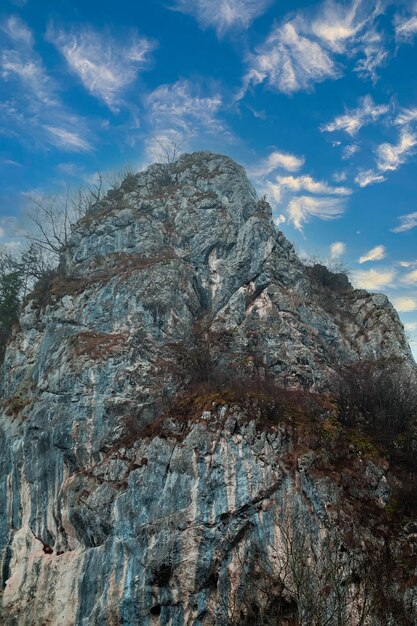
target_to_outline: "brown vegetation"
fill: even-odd
[[[122,275],[126,277],[135,271],[146,269],[161,263],[165,263],[177,258],[174,252],[170,249],[166,249],[163,254],[155,254],[148,257],[140,255],[121,253],[115,253],[102,257],[98,256],[93,260],[90,273],[87,278],[68,276],[58,270],[50,272],[36,283],[33,290],[26,298],[26,302],[33,301],[37,307],[43,308],[48,304],[67,295],[77,295],[83,292],[91,285],[104,283],[116,276]]]
[[[96,360],[106,360],[113,356],[118,355],[122,353],[127,339],[127,334],[119,333],[109,334],[91,331],[85,331],[76,335],[71,338],[71,343],[73,347],[74,353],[77,357],[82,356],[87,356],[91,359]]]

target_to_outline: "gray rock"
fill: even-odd
[[[328,524],[327,507],[337,501],[338,487],[333,482],[317,481],[309,471],[313,458],[303,457],[295,474],[285,467],[284,458],[292,449],[291,433],[284,429],[258,434],[251,415],[242,420],[241,409],[223,400],[218,409],[210,405],[188,431],[167,421],[157,437],[151,428],[191,373],[181,362],[195,339],[195,323],[204,324],[206,336],[215,337],[216,356],[226,370],[243,376],[257,367],[289,386],[325,390],[337,366],[363,358],[397,357],[411,362],[411,355],[398,315],[385,297],[355,290],[339,275],[333,289],[320,287],[297,257],[292,246],[273,224],[270,208],[257,197],[243,169],[227,157],[207,152],[182,156],[175,164],[151,166],[111,193],[74,228],[69,246],[63,251],[61,263],[69,278],[55,282],[45,307],[31,299],[23,310],[19,326],[6,352],[1,382],[2,408],[0,419],[0,560],[4,590],[2,624],[26,626],[37,624],[84,625],[214,624],[230,572],[240,573],[239,553],[255,538],[262,545],[276,545],[276,518],[295,508],[301,512],[300,530],[314,537]],[[368,466],[372,497],[386,497],[383,476]]]

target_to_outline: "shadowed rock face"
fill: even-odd
[[[166,400],[182,387],[172,346],[190,342],[196,322],[204,322],[206,330],[228,339],[220,356],[225,366],[241,371],[254,361],[286,385],[325,390],[335,368],[353,360],[395,357],[412,361],[399,318],[385,296],[354,290],[343,276],[323,281],[323,272],[304,268],[291,245],[273,224],[269,205],[257,197],[242,168],[227,157],[209,153],[184,154],[175,164],[154,166],[125,180],[120,190],[111,192],[77,225],[60,262],[68,278],[55,281],[45,305],[30,299],[21,315],[20,325],[6,352],[2,381],[3,409],[0,420],[0,556],[3,563],[3,624],[41,624],[174,624],[214,624],[214,591],[227,588],[228,568],[240,569],[231,552],[248,532],[276,544],[275,514],[281,503],[308,512],[308,532],[315,533],[328,518],[327,506],[337,501],[338,485],[325,480],[315,482],[305,469],[295,478],[282,466],[281,457],[292,449],[287,434],[265,435],[240,422],[239,410],[224,409],[228,424],[208,420],[194,425],[182,441],[175,436],[138,437],[133,435],[158,417]]]

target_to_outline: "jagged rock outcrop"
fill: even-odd
[[[0,553],[4,591],[2,623],[15,625],[202,624],[226,623],[221,600],[235,592],[229,574],[242,568],[235,548],[252,536],[274,551],[283,542],[275,519],[285,510],[298,512],[311,537],[330,524],[342,490],[335,478],[312,476],[308,458],[292,469],[287,457],[297,448],[290,432],[276,428],[268,434],[256,429],[252,414],[224,403],[178,433],[174,421],[163,435],[146,430],[164,411],[190,374],[183,356],[196,338],[196,325],[212,342],[223,371],[250,372],[255,366],[290,387],[325,391],[338,366],[361,359],[398,358],[412,362],[399,317],[385,296],[354,290],[344,278],[324,276],[322,268],[305,268],[282,233],[275,228],[268,203],[258,199],[242,168],[226,157],[209,153],[186,154],[173,164],[153,166],[127,178],[118,190],[113,190],[75,227],[69,246],[62,252],[61,273],[43,294],[39,286],[22,311],[20,325],[6,351],[2,383],[2,413],[0,419]],[[378,509],[387,503],[383,468],[369,465],[369,497]],[[293,599],[288,598],[288,616]]]

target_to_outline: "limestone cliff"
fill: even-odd
[[[120,189],[111,191],[74,229],[69,246],[62,253],[60,274],[46,286],[38,286],[23,308],[20,323],[6,351],[1,385],[2,409],[0,420],[0,553],[3,588],[3,623],[12,625],[209,624],[245,623],[229,613],[239,593],[247,594],[243,563],[251,562],[259,581],[264,568],[248,554],[249,546],[263,546],[262,562],[274,571],[272,555],[282,553],[289,526],[321,545],[342,509],[343,480],[334,473],[326,473],[290,423],[258,428],[263,406],[213,396],[197,402],[188,422],[179,424],[171,410],[173,399],[185,388],[191,374],[186,355],[211,341],[215,362],[242,379],[256,369],[288,388],[325,392],[338,366],[359,360],[394,357],[411,362],[411,355],[398,316],[386,297],[353,289],[344,277],[327,275],[322,268],[305,268],[282,233],[275,228],[268,203],[258,199],[242,168],[225,156],[208,153],[184,155],[174,164],[156,165],[126,179]],[[380,512],[390,499],[384,463],[357,454],[351,463],[360,484],[355,495]],[[303,624],[321,624],[308,615],[309,601],[287,593],[281,619],[290,620],[306,611]],[[415,612],[415,596],[403,592],[402,598]],[[331,615],[333,598],[330,593],[326,612]],[[357,522],[366,535],[370,528]]]

